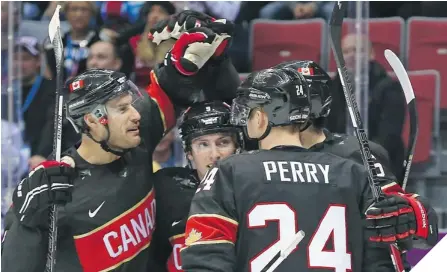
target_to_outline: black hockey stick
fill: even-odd
[[[52,18],[49,24],[49,36],[54,49],[56,64],[56,99],[55,104],[54,127],[53,150],[56,162],[61,160],[61,149],[62,127],[63,92],[62,94],[63,82],[62,64],[63,62],[63,46],[61,34],[59,14],[61,6],[58,5]],[[55,270],[57,243],[57,206],[53,205],[50,210],[49,216],[50,221],[49,230],[49,241],[47,257],[46,270],[48,272],[52,272]]]
[[[413,88],[406,70],[398,57],[392,51],[387,49],[384,53],[385,57],[392,68],[398,79],[402,87],[405,97],[409,114],[410,127],[409,136],[408,148],[406,156],[404,163],[402,187],[405,192],[407,184],[412,162],[415,149],[418,132],[418,117],[415,98]]]
[[[375,167],[374,166],[374,160],[369,145],[368,138],[364,129],[356,99],[344,60],[341,47],[341,39],[343,18],[347,8],[347,3],[339,1],[334,7],[334,8],[330,22],[330,39],[337,66],[338,71],[350,117],[354,128],[355,133],[360,145],[360,149],[363,161],[368,173],[368,179],[375,201],[379,201],[383,194],[380,189],[380,185],[376,184],[375,177],[377,176]]]
[[[288,256],[296,247],[301,241],[304,237],[305,235],[304,231],[300,230],[295,234],[291,240],[291,242],[289,242],[282,246],[282,249],[275,254],[274,256],[260,272],[273,272]]]
[[[376,179],[377,175],[368,141],[368,138],[365,132],[356,100],[345,64],[341,46],[341,40],[343,19],[347,9],[347,3],[340,1],[338,1],[334,8],[330,22],[330,41],[337,65],[337,69],[339,74],[347,106],[357,139],[358,139],[363,162],[368,173],[368,180],[375,202],[380,201],[383,195],[383,193]],[[405,271],[403,265],[400,253],[396,245],[390,245],[391,258],[395,267],[396,271],[400,272]]]

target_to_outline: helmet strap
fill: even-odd
[[[107,136],[106,139],[98,141],[99,140],[94,139],[94,137],[89,133],[91,132],[87,131],[85,132],[87,136],[97,143],[100,144],[101,148],[107,152],[108,152],[121,157],[129,150],[126,150],[120,151],[112,149],[108,144],[108,143],[110,136],[110,132],[107,124],[103,125],[105,126],[107,132]]]
[[[258,138],[253,138],[249,137],[248,132],[247,126],[243,126],[244,132],[246,136],[249,140],[255,140],[259,142],[260,141],[266,138],[269,134],[272,128],[273,124],[270,122],[269,122],[266,129],[262,135]]]

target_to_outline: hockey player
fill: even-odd
[[[366,233],[371,242],[388,243],[400,242],[405,249],[410,249],[413,245],[424,248],[435,246],[438,238],[437,215],[428,202],[416,194],[406,193],[400,186],[394,175],[390,170],[387,151],[381,146],[373,142],[369,142],[372,151],[376,158],[376,170],[381,187],[387,198],[371,207],[367,213],[369,218]],[[303,146],[314,151],[328,152],[346,158],[351,159],[363,165],[363,163],[357,138],[353,136],[334,134],[323,128],[324,122],[330,111],[331,104],[330,83],[331,79],[324,70],[313,61],[295,61],[278,65],[277,68],[287,67],[300,71],[309,83],[312,102],[311,126],[300,134]]]
[[[201,88],[197,87],[199,74],[206,73],[206,61],[223,53],[230,37],[220,24],[219,33],[208,27],[191,29],[185,37],[179,39],[163,64],[158,65],[150,75],[152,84],[142,93],[121,73],[104,70],[90,70],[68,81],[65,88],[71,92],[66,105],[66,115],[76,130],[83,134],[80,146],[75,146],[64,152],[62,162],[48,161],[35,168],[19,185],[14,192],[12,211],[15,217],[5,237],[2,255],[2,271],[44,271],[48,244],[48,210],[51,204],[56,203],[60,205],[58,209],[58,239],[56,271],[148,271],[154,271],[151,242],[155,224],[155,205],[151,153],[165,132],[175,125],[174,104],[191,103]]]
[[[183,113],[179,128],[185,151],[191,166],[195,166],[195,170],[191,167],[176,167],[160,169],[155,175],[154,183],[156,192],[157,210],[156,217],[157,227],[155,231],[152,245],[156,248],[157,258],[161,265],[166,267],[168,271],[183,271],[181,267],[180,250],[184,245],[184,235],[190,204],[199,183],[211,165],[220,160],[240,151],[243,147],[243,140],[242,129],[230,125],[230,106],[222,102],[215,101],[194,104]]]
[[[193,199],[186,229],[185,247],[181,253],[184,271],[261,271],[283,247],[287,246],[293,236],[302,229],[307,235],[291,254],[275,271],[323,271],[330,269],[337,271],[371,271],[368,265],[376,260],[365,255],[362,224],[365,211],[370,203],[371,195],[364,166],[331,154],[309,151],[303,148],[300,139],[300,131],[306,127],[310,112],[310,96],[308,86],[304,79],[296,70],[286,68],[282,69],[269,69],[251,74],[242,84],[232,105],[232,124],[243,126],[245,135],[258,140],[260,150],[232,156],[218,162],[216,167],[210,169],[200,184]]]

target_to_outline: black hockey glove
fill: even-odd
[[[171,16],[167,19],[159,21],[154,27],[150,29],[150,33],[148,34],[148,38],[153,42],[158,45],[162,42],[172,38],[177,40],[185,32],[193,28],[200,27],[206,27],[212,22],[216,21],[216,19],[204,13],[192,10],[185,10]],[[232,32],[227,34],[232,35]]]
[[[48,226],[48,215],[49,207],[53,204],[65,204],[71,200],[72,182],[75,172],[74,168],[65,162],[49,161],[45,161],[32,170],[26,178],[21,181],[15,190],[13,196],[13,210],[21,224],[29,227]]]
[[[428,226],[427,212],[419,200],[415,197],[416,195],[397,193],[393,193],[385,196],[382,201],[372,204],[366,211],[366,235],[369,241],[379,243],[383,243],[388,244],[396,242],[407,244],[416,236],[420,238],[427,239],[429,233]]]
[[[216,21],[207,27],[200,27],[191,29],[188,31],[183,33],[166,56],[165,61],[169,66],[170,62],[180,74],[187,76],[195,75],[210,59],[212,57],[218,58],[224,54],[229,46],[229,42],[232,37],[225,32],[225,23]]]
[[[194,102],[203,101],[203,95],[202,91],[210,80],[217,80],[213,77],[210,77],[211,71],[210,66],[202,67],[214,56],[218,57],[223,54],[229,45],[228,42],[231,37],[221,32],[217,32],[212,29],[220,30],[222,23],[215,22],[212,28],[194,28],[187,32],[185,32],[166,55],[164,62],[155,66],[154,71],[160,86],[167,92],[169,97],[173,100],[173,103],[179,106],[187,106]]]

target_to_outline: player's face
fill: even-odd
[[[229,133],[217,133],[215,134],[203,135],[192,140],[191,145],[191,151],[188,155],[188,159],[192,160],[198,172],[200,180],[202,179],[211,165],[212,165],[219,160],[226,158],[231,155],[235,153],[236,149],[236,145],[234,136]]]
[[[124,149],[133,148],[139,145],[141,141],[139,130],[141,116],[132,104],[133,100],[133,95],[127,94],[111,100],[106,104],[109,130],[110,131],[109,146]]]

